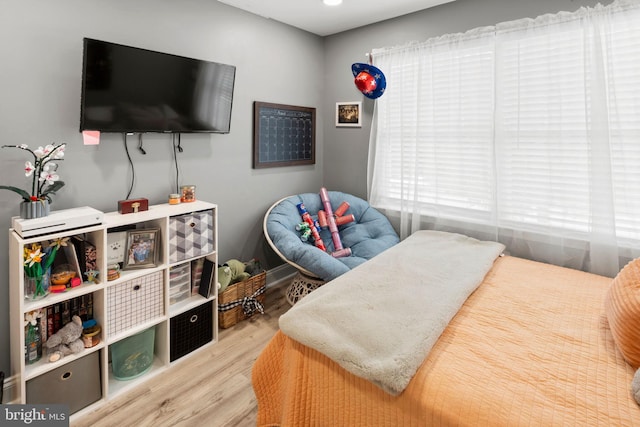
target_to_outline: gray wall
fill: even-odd
[[[323,41],[320,37],[235,9],[213,0],[58,0],[4,0],[0,20],[0,144],[27,144],[32,147],[53,142],[68,142],[65,158],[58,170],[66,185],[54,199],[53,210],[87,205],[106,212],[117,210],[117,201],[126,198],[131,176],[121,134],[104,134],[99,146],[84,146],[79,131],[80,92],[83,36],[192,57],[237,65],[231,132],[225,135],[186,134],[182,136],[183,153],[179,157],[182,184],[195,184],[197,198],[219,204],[219,260],[260,258],[267,268],[282,263],[266,246],[262,233],[262,215],[272,203],[283,196],[316,189],[322,185],[323,140],[322,79],[311,79],[307,76],[320,75],[324,61]],[[318,108],[317,161],[316,165],[252,170],[253,104],[255,100]],[[129,138],[129,148],[135,167],[135,185],[131,197],[147,197],[151,204],[164,203],[176,186],[170,135],[148,134],[144,136],[145,156],[137,150],[137,135]],[[0,239],[0,328],[0,369],[9,374],[8,260],[7,237]],[[0,184],[27,187],[23,171],[26,153],[13,149],[0,149]],[[17,215],[20,198],[12,192],[0,190],[0,230],[8,230],[11,216]]]
[[[370,127],[375,102],[359,94],[353,83],[350,64],[369,61],[364,55],[374,49],[401,45],[410,41],[421,41],[444,34],[462,32],[475,28],[512,20],[562,11],[574,11],[583,6],[593,6],[599,2],[593,0],[458,0],[434,8],[331,36],[325,38],[325,90],[326,96],[323,102],[326,116],[324,134],[324,170],[323,179],[326,187],[351,193],[366,199],[367,193],[366,173]],[[337,102],[362,100],[364,116],[362,128],[336,128],[331,116]],[[387,89],[392,90],[393,82],[387,81]],[[610,0],[599,3],[609,4]]]
[[[262,215],[272,202],[285,195],[316,190],[322,185],[366,198],[366,168],[371,117],[374,103],[356,91],[350,69],[353,62],[366,62],[366,51],[518,18],[594,5],[596,1],[542,0],[462,0],[372,26],[323,38],[225,6],[214,0],[109,0],[4,0],[0,22],[0,95],[0,144],[44,145],[51,142],[68,142],[68,150],[59,172],[67,184],[55,198],[54,210],[86,205],[105,211],[115,211],[117,201],[126,197],[131,176],[120,135],[104,135],[99,146],[84,146],[78,130],[83,36],[236,65],[237,71],[231,133],[227,135],[183,135],[184,153],[180,154],[181,183],[196,184],[198,198],[219,204],[219,259],[259,257],[268,269],[281,263],[265,245],[261,227]],[[252,141],[252,103],[256,100],[317,108],[317,165],[257,170],[251,169]],[[163,203],[175,186],[170,136],[145,135],[146,157],[136,151],[137,138],[130,138],[129,145],[135,166],[136,181],[132,197],[147,197],[151,203]],[[8,257],[6,239],[0,239],[0,306],[0,369],[9,372],[8,295]],[[1,149],[0,154],[0,184],[25,186],[21,170],[26,157],[16,150]],[[335,102],[361,101],[364,109],[363,128],[335,128]],[[17,215],[19,198],[11,192],[0,191],[0,229],[9,229],[11,216]]]

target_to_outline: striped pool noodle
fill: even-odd
[[[324,210],[327,218],[329,229],[331,233],[335,251],[339,251],[343,249],[343,248],[333,213],[333,212],[326,188],[322,187],[320,190],[320,194],[321,200],[325,209]]]

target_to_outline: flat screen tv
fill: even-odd
[[[190,133],[195,132],[226,133],[230,132],[230,125],[236,66],[190,58],[107,42],[84,37],[80,130],[95,130],[103,132],[126,133],[160,132],[165,133]]]

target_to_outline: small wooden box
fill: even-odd
[[[118,201],[118,212],[122,214],[134,213],[138,212],[147,211],[148,209],[148,199],[144,198],[137,199],[132,199],[122,200]]]

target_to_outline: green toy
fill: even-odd
[[[223,292],[228,286],[231,282],[232,276],[232,272],[230,266],[226,265],[218,265],[218,282],[220,285],[219,292]]]
[[[250,277],[263,271],[258,260],[254,259],[247,262],[243,262],[236,259],[230,259],[222,265],[218,265],[218,281],[220,285],[219,292],[224,292],[228,286],[249,279]]]
[[[250,277],[250,274],[245,272],[245,263],[236,259],[232,259],[227,261],[226,265],[228,265],[231,269],[232,274],[231,275],[231,280],[230,284],[238,283],[247,279]]]
[[[236,259],[230,259],[221,266],[219,266],[218,273],[218,281],[220,284],[219,292],[224,292],[229,285],[240,282],[249,278],[251,276],[243,270],[246,268],[244,263]]]

